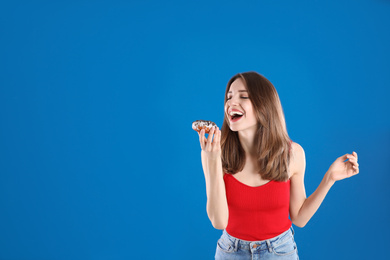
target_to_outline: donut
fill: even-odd
[[[202,120],[197,120],[192,123],[192,129],[198,132],[199,132],[203,129],[205,129],[205,133],[207,133],[208,134],[213,126],[215,127],[217,126],[214,122],[210,121]]]

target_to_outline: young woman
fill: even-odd
[[[235,75],[228,82],[225,95],[225,113],[222,128],[212,129],[206,139],[203,129],[199,134],[202,163],[206,181],[207,203],[207,214],[214,228],[224,230],[217,244],[215,259],[299,259],[292,224],[302,228],[316,212],[329,190],[335,182],[355,175],[359,172],[357,153],[346,154],[336,159],[325,174],[320,184],[313,194],[307,198],[304,185],[305,155],[303,148],[297,143],[291,141],[287,133],[284,115],[278,94],[271,82],[257,72],[248,72]]]

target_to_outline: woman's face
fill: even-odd
[[[240,131],[253,128],[257,130],[257,122],[251,101],[250,100],[246,89],[243,81],[238,77],[231,85],[227,96],[227,100],[225,104],[225,115],[228,120],[231,131]],[[238,112],[238,114],[233,114],[232,118],[232,111]],[[237,115],[242,113],[242,116]]]

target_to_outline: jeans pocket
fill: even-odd
[[[224,252],[228,252],[227,253],[235,251],[234,250],[234,242],[229,240],[229,239],[222,237],[218,240],[217,244],[218,248]]]
[[[275,245],[273,248],[274,253],[277,255],[289,255],[294,253],[297,251],[297,247],[296,244],[292,238],[291,236],[290,238],[283,241],[279,244]]]

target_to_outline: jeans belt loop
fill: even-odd
[[[269,252],[272,253],[272,249],[271,244],[269,240],[266,240],[267,245],[268,249]]]
[[[235,246],[234,251],[237,252],[238,248],[238,241],[239,243],[238,239],[235,239],[235,243],[234,241]]]

